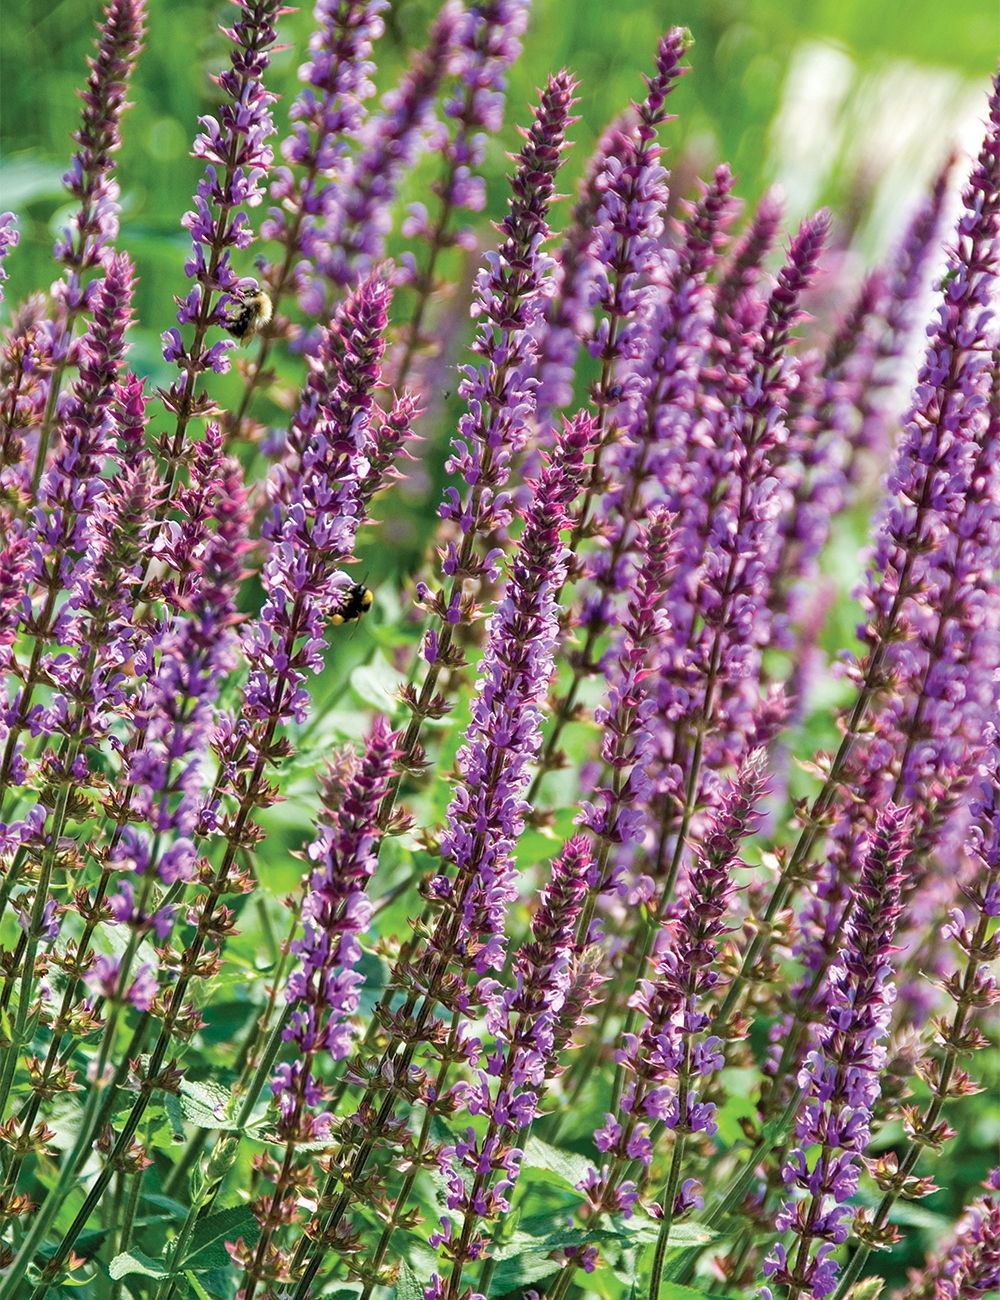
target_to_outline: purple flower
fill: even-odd
[[[453,627],[473,620],[475,607],[462,597],[466,581],[496,581],[501,551],[493,549],[483,559],[476,552],[477,541],[511,522],[512,513],[508,495],[502,490],[510,475],[511,457],[527,445],[534,406],[534,341],[530,330],[539,316],[548,263],[541,250],[548,233],[547,216],[563,148],[574,83],[567,72],[550,78],[517,162],[510,210],[501,225],[504,241],[477,276],[473,314],[480,318],[472,349],[485,363],[478,367],[464,366],[460,392],[468,403],[447,469],[462,474],[468,490],[464,503],[454,487],[447,488],[439,514],[451,524],[442,564],[451,589],[432,592],[425,583],[418,584],[417,596],[442,622],[441,632],[425,638],[424,656],[432,656],[421,690],[406,689],[403,694],[414,715],[403,746],[412,753],[416,745],[421,720],[444,702],[435,692],[441,669],[463,663],[463,656],[453,648]]]
[[[955,160],[952,154],[937,176],[930,195],[918,209],[897,251],[888,275],[883,296],[882,318],[869,327],[868,345],[863,354],[864,365],[857,377],[861,390],[857,396],[858,424],[851,434],[851,458],[847,467],[848,479],[855,480],[860,472],[859,453],[867,453],[881,466],[888,458],[888,413],[882,392],[894,385],[898,361],[905,353],[915,326],[915,310],[923,290],[929,264],[937,249],[949,177]]]
[[[643,1019],[640,1035],[627,1034],[616,1058],[629,1080],[630,1129],[646,1130],[645,1118],[661,1120],[677,1133],[715,1132],[715,1106],[700,1102],[692,1084],[719,1066],[719,1038],[701,1038],[711,1026],[706,1001],[721,979],[714,960],[721,937],[727,932],[726,919],[735,887],[731,872],[740,864],[739,845],[754,827],[754,807],[764,788],[763,755],[758,752],[746,759],[695,859],[675,914],[663,924],[668,942],[658,962],[655,980],[641,980],[631,1003]],[[648,1149],[644,1163],[650,1164],[653,1152]]]
[[[112,0],[107,6],[97,45],[97,58],[88,60],[91,71],[86,90],[80,94],[84,104],[81,126],[74,136],[80,147],[62,181],[81,206],[54,247],[54,256],[73,272],[64,292],[71,309],[79,289],[78,273],[103,263],[118,234],[119,186],[111,177],[114,164],[110,156],[121,146],[120,121],[125,108],[129,81],[141,48],[145,17],[145,0]]]
[[[619,437],[607,456],[609,483],[600,504],[601,527],[610,544],[589,559],[585,573],[597,588],[584,607],[583,619],[592,628],[615,622],[614,602],[619,593],[629,589],[633,574],[636,525],[653,505],[667,500],[668,509],[676,508],[676,498],[669,489],[683,479],[685,463],[693,461],[690,436],[697,409],[698,380],[709,338],[711,292],[707,283],[734,214],[730,192],[734,181],[727,167],[721,165],[696,204],[688,204],[682,244],[669,256],[656,252],[654,282],[644,296],[637,322],[637,337],[629,359],[617,372],[622,387]]]
[[[553,253],[553,293],[537,328],[538,380],[537,398],[539,424],[546,428],[555,428],[551,409],[568,406],[572,399],[572,388],[580,342],[593,330],[593,314],[589,300],[593,263],[590,253],[594,221],[603,196],[597,188],[597,179],[604,174],[609,154],[620,147],[621,140],[635,137],[636,114],[630,107],[604,131],[578,185],[578,201],[573,210],[571,221],[562,233]]]
[[[112,1002],[117,1001],[121,996],[121,959],[108,954],[99,954],[84,978],[88,986],[97,993]],[[149,1011],[157,992],[158,985],[154,969],[150,963],[142,963],[123,998],[141,1011]]]
[[[646,324],[639,319],[641,277],[650,272],[658,258],[658,239],[663,227],[663,209],[667,198],[666,173],[658,161],[662,150],[655,144],[658,126],[671,119],[664,106],[678,79],[690,70],[679,63],[690,40],[684,28],[672,28],[659,42],[654,77],[645,79],[649,91],[641,105],[632,105],[636,116],[628,120],[632,136],[620,136],[606,155],[603,172],[595,178],[595,188],[604,198],[595,215],[590,253],[593,263],[592,299],[605,313],[588,346],[592,356],[599,357],[608,375],[616,360],[634,356]]]
[[[134,817],[137,812],[161,838],[172,831],[182,837],[191,836],[203,815],[204,793],[200,767],[214,731],[215,705],[226,674],[236,665],[235,603],[249,521],[248,494],[239,464],[222,457],[220,431],[210,425],[206,439],[192,448],[190,484],[175,500],[180,518],[157,532],[153,554],[169,563],[176,576],[162,584],[162,594],[168,611],[139,666],[144,672],[135,707],[142,724],[131,743],[121,747],[124,782],[131,794],[121,813]],[[164,847],[154,869],[166,883],[189,878],[193,872],[195,853],[188,838],[181,838]]]
[[[352,284],[371,267],[384,253],[384,236],[391,227],[390,208],[403,173],[414,164],[427,139],[440,129],[434,110],[435,99],[459,49],[465,24],[470,21],[458,0],[446,0],[433,23],[426,48],[414,57],[411,67],[398,87],[383,97],[383,108],[360,130],[360,149],[341,181],[325,190],[323,208],[324,221],[315,254],[317,270],[336,285]],[[314,311],[321,305],[307,296],[306,308]]]
[[[712,341],[707,360],[706,380],[709,394],[716,396],[726,388],[730,374],[735,377],[744,343],[744,323],[751,318],[755,293],[763,276],[763,266],[776,240],[783,213],[782,203],[775,191],[768,191],[761,197],[752,222],[735,245],[717,284],[713,301]]]
[[[994,81],[988,134],[963,195],[963,211],[909,419],[888,477],[886,496],[876,516],[871,566],[860,594],[867,621],[860,633],[869,654],[846,667],[865,703],[889,681],[894,689],[873,717],[866,749],[854,745],[847,771],[863,807],[876,808],[889,798],[910,803],[915,810],[914,847],[922,872],[907,883],[906,941],[912,946],[922,943],[935,906],[954,900],[954,874],[935,876],[931,851],[957,849],[968,825],[967,790],[986,751],[998,700],[1000,593],[995,580],[995,554],[1000,531],[1000,466],[997,454],[1000,408],[991,392],[989,345],[1000,228],[1000,82]]]
[[[8,277],[4,262],[9,248],[17,246],[20,237],[15,214],[11,212],[0,213],[0,286],[5,282]],[[0,301],[3,301],[3,295],[2,286],[0,289]]]
[[[916,1300],[920,1297],[933,1296],[934,1300],[978,1300],[1000,1289],[1000,1198],[988,1195],[980,1198],[968,1208],[958,1225],[950,1248],[938,1259],[931,1257],[928,1268],[915,1276],[911,1271],[912,1284],[903,1295],[905,1300]],[[1000,1169],[993,1169],[982,1185],[989,1191],[1000,1190]]]
[[[357,140],[366,116],[365,101],[374,94],[374,64],[369,61],[372,45],[385,31],[380,14],[389,5],[387,0],[319,0],[313,12],[318,27],[309,40],[310,59],[299,67],[299,79],[308,85],[289,110],[293,133],[282,142],[281,153],[288,166],[278,168],[270,194],[283,205],[271,210],[261,229],[262,238],[275,240],[285,246],[284,265],[261,268],[275,301],[292,286],[297,293],[306,289],[323,212],[337,192],[336,185],[353,167],[348,155],[351,144]],[[305,260],[293,266],[297,255]]]
[[[253,722],[303,720],[310,698],[302,686],[307,671],[318,672],[323,667],[324,627],[354,583],[336,564],[351,555],[357,530],[364,520],[367,501],[360,484],[372,465],[368,461],[375,407],[372,393],[379,383],[390,290],[375,274],[363,280],[338,309],[329,329],[321,331],[320,352],[292,423],[292,444],[299,454],[299,465],[288,474],[283,501],[275,501],[261,531],[268,546],[262,577],[267,599],[257,619],[242,635],[243,652],[252,670],[243,694],[243,717]],[[396,442],[401,442],[408,429],[396,428]],[[366,496],[379,485],[368,482]]]
[[[858,1187],[858,1158],[867,1148],[872,1111],[879,1094],[879,1077],[887,1056],[882,1041],[887,1037],[895,991],[892,981],[892,939],[900,909],[901,864],[906,851],[907,811],[890,805],[881,813],[855,895],[844,947],[829,973],[826,1015],[817,1025],[818,1050],[809,1053],[797,1081],[807,1094],[795,1128],[798,1145],[790,1150],[782,1173],[786,1185],[801,1187],[809,1200],[786,1202],[775,1223],[781,1232],[791,1230],[800,1242],[792,1264],[778,1246],[764,1262],[764,1275],[789,1287],[789,1295],[811,1294],[819,1300],[834,1288],[838,1266],[828,1253],[848,1238],[848,1203]],[[811,1167],[804,1152],[814,1145],[821,1148]],[[814,1240],[825,1243],[814,1256],[809,1253]]]
[[[356,937],[368,930],[372,912],[365,890],[377,864],[380,833],[374,826],[374,815],[390,781],[397,752],[386,719],[377,716],[356,769],[339,796],[336,809],[329,809],[306,855],[312,864],[302,907],[303,936],[291,945],[300,963],[288,980],[285,996],[293,1014],[283,1036],[299,1053],[295,1074],[279,1073],[272,1085],[283,1114],[277,1132],[282,1139],[303,1141],[300,1129],[308,1109],[319,1105],[323,1093],[311,1072],[320,1053],[339,1061],[349,1054],[352,1038],[349,1020],[357,1010],[362,977],[354,969],[362,953]]]
[[[190,348],[184,348],[176,329],[163,334],[165,359],[176,363],[184,375],[183,382],[174,382],[160,394],[167,408],[177,414],[177,427],[167,453],[174,459],[180,456],[187,420],[212,409],[207,398],[194,399],[196,377],[208,369],[224,374],[230,366],[225,354],[233,343],[225,340],[206,350],[204,336],[211,325],[226,326],[225,298],[253,285],[254,281],[241,281],[230,264],[230,248],[247,249],[254,237],[242,206],[255,207],[263,200],[262,184],[274,157],[267,141],[275,130],[269,109],[276,97],[265,89],[262,78],[270,60],[267,52],[276,39],[275,25],[280,11],[280,0],[235,0],[240,13],[232,29],[219,28],[235,47],[229,56],[231,65],[215,78],[225,96],[218,115],[199,118],[204,129],[195,137],[193,155],[208,162],[195,196],[196,209],[186,213],[181,221],[192,233],[193,253],[184,270],[198,282],[179,308],[177,320],[182,324],[193,322],[196,328]],[[213,304],[214,293],[222,294]]]
[[[42,657],[43,647],[52,639],[64,616],[56,609],[59,593],[83,576],[88,564],[86,553],[91,522],[107,483],[100,477],[107,456],[114,450],[114,424],[110,413],[125,347],[124,334],[131,318],[132,266],[126,254],[108,258],[106,277],[98,282],[93,301],[95,318],[79,346],[80,373],[62,410],[62,442],[38,487],[37,499],[26,534],[31,554],[31,570],[23,575],[48,593],[38,612],[26,601],[19,612],[22,621],[28,618],[38,650],[4,716],[5,746],[0,781],[4,786],[18,768],[19,736],[27,726],[36,734],[50,735],[66,716],[66,697],[56,692],[48,709],[32,701],[42,673],[54,674],[53,681],[58,684],[61,665],[74,668],[65,656]]]
[[[685,849],[686,836],[697,804],[718,799],[719,783],[714,770],[740,760],[751,749],[770,740],[785,712],[781,691],[767,692],[760,681],[761,652],[773,635],[768,600],[778,553],[778,521],[786,501],[770,459],[788,435],[783,419],[788,397],[785,355],[802,294],[812,280],[829,221],[823,213],[801,225],[767,304],[748,333],[736,394],[712,414],[704,455],[699,447],[670,483],[666,506],[676,512],[678,565],[667,606],[671,623],[660,650],[655,764],[650,772],[656,788],[656,817],[666,828],[659,849],[664,894],[669,898]]]
[[[523,824],[529,763],[540,743],[541,704],[550,679],[557,626],[555,595],[564,581],[567,550],[559,535],[566,526],[566,508],[580,490],[592,437],[592,421],[585,416],[565,427],[538,482],[531,485],[531,500],[506,587],[490,623],[470,725],[456,761],[461,780],[448,810],[447,827],[441,839],[441,858],[454,864],[455,891],[448,903],[461,918],[456,941],[459,950],[476,954],[460,963],[470,971],[470,988],[485,1002],[487,1027],[498,1047],[487,1063],[490,1074],[498,1077],[497,1092],[491,1100],[486,1075],[480,1072],[482,1104],[474,1103],[466,1087],[455,1093],[473,1111],[486,1110],[492,1121],[481,1143],[474,1136],[450,1165],[453,1185],[448,1209],[465,1213],[465,1238],[477,1217],[492,1218],[510,1208],[506,1195],[517,1179],[520,1150],[504,1145],[512,1135],[532,1122],[538,1095],[552,1067],[557,1028],[569,988],[577,918],[586,888],[589,859],[575,844],[567,847],[532,926],[533,940],[515,959],[518,981],[513,989],[488,991],[493,982],[471,977],[504,967],[506,911],[517,895],[513,876],[514,852]],[[474,1176],[470,1189],[456,1173],[460,1163]],[[502,1170],[504,1176],[491,1187],[491,1176]]]

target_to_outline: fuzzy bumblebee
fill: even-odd
[[[245,294],[227,308],[229,315],[223,326],[229,333],[236,337],[241,345],[245,345],[270,322],[273,312],[271,300],[263,290],[258,289]]]
[[[339,603],[330,616],[332,623],[336,625],[357,621],[370,609],[373,602],[373,593],[361,583],[356,583],[343,590]]]

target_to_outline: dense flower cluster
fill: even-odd
[[[985,1300],[1000,1284],[1000,1179],[980,1150],[997,1030],[1000,893],[1000,75],[992,84],[985,141],[966,181],[915,391],[897,432],[897,389],[946,207],[951,158],[887,263],[845,289],[842,233],[826,211],[805,218],[780,256],[781,200],[766,192],[744,224],[730,167],[682,185],[662,165],[667,109],[691,40],[675,27],[657,42],[643,92],[601,135],[561,232],[555,193],[579,82],[567,69],[548,76],[514,155],[495,249],[474,216],[486,207],[490,150],[531,15],[528,0],[444,0],[396,83],[371,112],[382,36],[403,22],[386,0],[318,0],[298,93],[278,127],[280,0],[237,0],[214,114],[202,116],[192,153],[207,166],[182,225],[193,239],[176,321],[160,337],[177,380],[147,391],[133,301],[136,270],[120,239],[115,155],[146,22],[142,0],[110,0],[101,25],[67,182],[75,212],[54,250],[62,279],[8,312],[0,350],[0,1300],[70,1294],[228,1300],[463,1300],[726,1296],[848,1300],[909,1279],[905,1300]],[[859,562],[860,646],[842,645],[828,544],[870,506],[870,545]],[[0,283],[20,250],[14,214],[0,214]],[[435,518],[416,527],[416,479],[441,483]],[[460,415],[442,426],[446,369],[458,367]],[[424,568],[406,564],[406,539],[432,543]],[[253,353],[226,381],[232,344],[226,329]],[[408,496],[390,492],[420,449]],[[937,1244],[907,1230],[948,1224]],[[934,1214],[899,1208],[935,1194]],[[461,281],[456,248],[479,260]],[[836,752],[812,749],[839,725]]]

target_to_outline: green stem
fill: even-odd
[[[117,1244],[117,1254],[126,1253],[131,1243],[133,1229],[141,1192],[145,1171],[140,1169],[133,1174],[129,1197],[126,1207]],[[114,1282],[111,1291],[111,1300],[120,1300],[124,1282],[120,1279]]]
[[[686,1144],[686,1137],[682,1134],[675,1139],[668,1178],[661,1202],[663,1216],[656,1244],[649,1293],[649,1300],[658,1300],[663,1270],[673,1216],[673,1207]]]
[[[62,1165],[55,1185],[35,1215],[30,1229],[0,1286],[0,1300],[13,1300],[25,1271],[34,1258],[58,1212],[75,1184],[78,1171],[88,1156],[93,1135],[92,1124],[98,1113],[102,1090],[99,1082],[91,1086],[88,1092],[76,1143]],[[47,1280],[35,1293],[41,1299],[48,1287]]]
[[[22,973],[16,1017],[10,1043],[4,1058],[3,1072],[0,1078],[0,1116],[4,1116],[19,1054],[28,1041],[28,1016],[34,980],[35,964],[49,890],[69,795],[69,784],[64,782],[59,793],[50,845],[45,854],[37,886],[24,949]]]

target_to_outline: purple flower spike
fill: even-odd
[[[680,63],[691,41],[686,29],[674,27],[659,42],[654,77],[645,79],[649,93],[641,104],[634,104],[634,138],[621,138],[608,154],[603,172],[594,183],[604,199],[595,216],[592,254],[595,264],[593,296],[605,315],[588,346],[592,355],[599,358],[607,372],[619,358],[632,358],[646,325],[638,318],[642,296],[638,285],[657,260],[658,239],[663,227],[663,209],[667,198],[666,173],[659,162],[662,151],[655,143],[658,128],[671,119],[664,106],[680,77],[691,70]]]
[[[546,428],[556,428],[551,410],[568,406],[572,400],[572,388],[580,343],[592,332],[593,324],[590,296],[593,262],[590,252],[595,219],[603,197],[597,186],[597,179],[604,174],[610,154],[619,147],[620,141],[635,136],[636,113],[630,108],[605,129],[579,183],[579,195],[569,226],[564,230],[553,253],[553,285],[555,292],[548,304],[544,318],[539,324],[537,341],[539,386],[537,392],[539,423]]]
[[[456,763],[464,781],[449,809],[449,827],[441,839],[441,855],[452,862],[467,894],[463,908],[466,934],[491,938],[476,959],[478,972],[503,965],[505,912],[514,895],[510,877],[516,840],[523,826],[523,793],[529,764],[539,745],[541,708],[553,669],[552,658],[557,628],[556,593],[564,581],[567,552],[558,534],[566,525],[566,510],[580,486],[593,436],[593,422],[583,415],[563,431],[538,482],[534,484],[524,530],[511,563],[506,592],[489,624],[489,639],[480,667],[482,689],[474,704],[473,720]],[[492,828],[488,846],[481,843],[482,826]],[[475,888],[470,890],[469,868],[479,872]]]
[[[380,833],[374,825],[375,810],[386,791],[397,754],[387,720],[378,715],[367,738],[363,754],[345,788],[324,787],[324,822],[306,853],[312,865],[302,912],[304,935],[291,945],[300,965],[290,977],[284,994],[293,1014],[283,1039],[295,1044],[297,1059],[294,1067],[282,1067],[272,1086],[281,1113],[276,1128],[280,1141],[320,1140],[328,1134],[329,1115],[309,1116],[309,1110],[319,1104],[324,1089],[312,1075],[315,1060],[323,1054],[336,1062],[349,1054],[353,1035],[349,1021],[357,1010],[362,977],[354,969],[362,954],[357,938],[368,930],[373,910],[365,891],[377,864]],[[327,807],[328,795],[336,792],[336,807]]]
[[[136,704],[140,716],[149,719],[137,742],[123,752],[123,767],[131,793],[131,814],[139,812],[160,837],[172,832],[180,837],[155,866],[165,883],[192,875],[195,855],[189,838],[201,824],[203,795],[200,767],[213,734],[215,706],[223,681],[237,662],[236,597],[246,551],[250,509],[239,463],[222,457],[219,427],[210,425],[205,439],[192,449],[190,484],[176,496],[176,509],[182,518],[156,534],[154,554],[172,567],[177,577],[163,585],[163,599],[171,612],[158,634],[157,652]]]
[[[455,946],[474,955],[464,960],[471,987],[491,969],[501,971],[505,962],[507,910],[518,894],[514,884],[514,854],[523,826],[530,763],[540,744],[541,707],[551,676],[559,621],[555,595],[564,581],[568,551],[559,534],[567,525],[566,508],[579,492],[593,436],[593,423],[585,414],[563,430],[532,492],[523,533],[511,562],[508,583],[490,623],[466,744],[459,749],[456,764],[462,779],[450,804],[441,846],[442,859],[454,865],[454,895],[459,924]],[[477,1218],[493,1218],[511,1208],[506,1194],[515,1184],[521,1151],[507,1144],[512,1132],[532,1123],[537,1096],[533,1083],[541,1083],[568,981],[574,922],[586,890],[587,855],[571,851],[548,893],[536,931],[540,944],[522,951],[518,971],[527,973],[511,997],[500,990],[486,996],[488,1029],[506,1048],[491,1055],[477,1085],[460,1085],[459,1092],[473,1112],[482,1109],[491,1115],[490,1129],[480,1142],[470,1127],[467,1141],[443,1152],[443,1167],[449,1183],[448,1207],[465,1215],[464,1254],[454,1244],[449,1252],[456,1261],[446,1296],[458,1297],[462,1263],[477,1257],[481,1247],[468,1238]],[[500,1076],[496,1096],[490,1097],[489,1074]],[[463,1167],[474,1175],[470,1191],[459,1170]],[[501,1183],[491,1187],[491,1175],[502,1172]]]
[[[509,495],[502,490],[510,477],[511,456],[525,448],[530,436],[536,386],[534,328],[543,311],[542,296],[550,263],[541,250],[549,232],[547,218],[573,102],[574,79],[565,71],[550,77],[518,158],[509,210],[500,227],[504,241],[477,276],[472,313],[480,319],[472,349],[484,364],[463,367],[460,393],[468,402],[447,468],[463,476],[467,489],[464,502],[455,487],[447,488],[439,513],[450,524],[442,565],[451,586],[432,592],[424,583],[417,587],[420,600],[442,621],[441,633],[425,639],[423,654],[430,666],[420,692],[407,687],[403,695],[414,714],[403,742],[408,755],[417,751],[420,723],[431,711],[448,709],[445,699],[435,693],[440,670],[464,663],[464,655],[452,647],[454,625],[471,622],[477,613],[473,602],[462,595],[467,581],[497,581],[499,549],[482,557],[476,552],[482,538],[509,525],[512,515]]]
[[[145,380],[139,378],[130,371],[126,375],[124,384],[115,387],[117,407],[116,416],[120,461],[122,467],[137,466],[147,454],[145,445],[146,405],[148,400],[144,393]]]
[[[109,156],[121,146],[120,124],[129,81],[141,48],[145,17],[145,0],[110,0],[97,43],[97,58],[88,60],[91,71],[86,90],[80,93],[84,105],[81,128],[73,135],[80,147],[62,181],[81,205],[54,249],[55,257],[74,272],[67,289],[67,302],[72,308],[79,285],[77,274],[101,263],[118,235],[119,187],[111,177],[113,162]]]
[[[807,1095],[796,1126],[797,1146],[790,1151],[782,1172],[786,1185],[801,1187],[807,1194],[804,1200],[786,1202],[775,1222],[780,1232],[791,1231],[799,1243],[793,1256],[776,1247],[764,1263],[764,1276],[788,1288],[789,1300],[805,1294],[820,1300],[834,1289],[839,1265],[828,1255],[849,1236],[850,1201],[858,1187],[859,1159],[868,1145],[872,1111],[879,1094],[879,1077],[887,1056],[882,1041],[887,1037],[895,988],[892,982],[892,940],[900,907],[901,865],[907,849],[907,811],[889,804],[880,815],[855,896],[855,904],[844,947],[830,972],[827,1012],[817,1025],[818,1048],[808,1054],[797,1080]],[[821,1148],[812,1165],[807,1161],[806,1149],[816,1144]],[[821,1248],[813,1255],[811,1246],[818,1240]]]
[[[366,502],[361,482],[372,466],[368,458],[379,420],[372,394],[378,386],[391,289],[375,274],[363,280],[339,307],[329,329],[321,331],[319,354],[293,421],[292,442],[301,455],[298,467],[288,475],[282,500],[276,501],[261,530],[269,548],[262,576],[267,598],[257,619],[243,632],[242,647],[251,672],[243,693],[244,725],[304,720],[310,699],[303,685],[308,673],[322,670],[325,624],[336,614],[354,583],[337,565],[351,555],[357,530],[365,520]],[[223,741],[226,752],[236,752],[242,744],[239,727]],[[396,430],[401,443],[407,430]]]
[[[299,95],[291,109],[292,134],[282,142],[281,153],[288,166],[279,168],[270,192],[283,206],[271,209],[261,229],[262,238],[275,240],[285,247],[284,265],[263,268],[264,279],[276,300],[291,287],[297,292],[304,291],[317,249],[318,229],[326,206],[333,200],[336,185],[351,169],[347,151],[357,139],[366,117],[365,101],[376,91],[371,78],[376,68],[369,58],[373,44],[385,31],[380,13],[388,7],[388,0],[319,0],[313,12],[317,27],[309,42],[310,59],[299,68],[299,78],[309,87]],[[297,267],[292,264],[298,255],[305,259]]]
[[[773,636],[769,599],[780,552],[780,514],[788,503],[771,461],[787,440],[788,369],[785,355],[803,291],[811,284],[828,227],[826,213],[802,223],[763,313],[754,312],[733,370],[736,393],[711,414],[705,452],[697,450],[674,478],[666,505],[677,513],[678,564],[669,602],[670,631],[660,647],[659,718],[654,774],[659,815],[668,832],[660,838],[658,869],[667,898],[676,882],[695,806],[719,797],[718,769],[740,761],[749,750],[769,741],[783,717],[785,705],[780,689],[767,692],[760,681],[761,653]]]
[[[740,865],[739,848],[756,824],[755,806],[765,787],[763,752],[757,751],[746,759],[717,813],[685,883],[684,898],[664,927],[668,944],[659,961],[654,980],[640,980],[631,1004],[644,1021],[639,1034],[625,1033],[615,1058],[627,1081],[621,1104],[625,1125],[615,1125],[616,1137],[603,1149],[615,1156],[615,1170],[637,1156],[648,1168],[653,1154],[649,1136],[650,1121],[662,1121],[680,1137],[696,1132],[715,1133],[715,1105],[699,1102],[698,1081],[722,1067],[721,1039],[710,1034],[706,1000],[719,983],[721,974],[714,965],[717,949],[728,928],[726,921],[735,887],[731,872]]]
[[[605,598],[600,611],[605,618],[612,614],[609,597],[630,585],[631,567],[621,562],[632,547],[635,523],[656,500],[665,501],[668,509],[677,507],[666,487],[679,481],[691,456],[690,433],[697,410],[698,382],[709,340],[710,290],[706,282],[717,261],[736,208],[731,197],[733,178],[727,165],[720,166],[696,203],[683,205],[687,213],[681,245],[658,270],[658,280],[645,301],[633,360],[618,373],[623,386],[620,439],[607,458],[610,483],[600,503],[605,532],[612,545],[590,562],[587,574],[601,586]]]
[[[0,286],[7,280],[8,276],[4,263],[9,249],[17,246],[20,237],[17,228],[17,222],[15,214],[11,212],[0,213]],[[2,287],[0,288],[0,302],[4,301]]]
[[[990,100],[990,129],[963,195],[957,235],[910,415],[887,480],[887,495],[875,518],[872,562],[859,596],[868,619],[860,634],[870,651],[866,658],[848,670],[858,680],[892,681],[898,698],[877,714],[876,743],[857,762],[869,805],[890,798],[912,800],[919,813],[914,844],[922,849],[937,842],[950,811],[974,777],[996,713],[1000,650],[995,631],[1000,615],[1000,594],[995,581],[995,555],[1000,526],[997,444],[1000,433],[1000,395],[990,379],[996,278],[1000,253],[1000,77]]]
[[[763,265],[775,242],[783,214],[783,203],[774,191],[768,191],[761,198],[750,226],[736,244],[728,264],[716,287],[714,298],[713,344],[709,359],[710,366],[738,356],[741,346],[742,334],[740,324],[748,298],[761,279]]]
[[[515,986],[495,991],[486,998],[487,1028],[496,1041],[476,1084],[459,1084],[452,1093],[474,1113],[481,1107],[491,1118],[487,1134],[480,1144],[469,1143],[459,1163],[456,1149],[448,1149],[443,1168],[450,1185],[449,1210],[464,1212],[460,1240],[470,1242],[466,1250],[451,1249],[448,1255],[457,1260],[482,1258],[483,1248],[476,1226],[477,1218],[504,1215],[519,1172],[526,1138],[546,1082],[558,1072],[558,1053],[569,1037],[586,1002],[579,989],[581,975],[586,983],[592,974],[575,955],[575,926],[586,896],[591,863],[586,836],[571,837],[553,868],[550,883],[543,891],[531,927],[531,940],[520,948],[514,960]],[[447,1296],[455,1295],[462,1278],[454,1266]],[[467,1191],[457,1167],[460,1163],[473,1181]],[[496,1078],[494,1095],[490,1093],[490,1078]],[[490,1187],[495,1174],[500,1182]]]
[[[384,236],[391,227],[390,209],[403,173],[413,165],[427,138],[439,127],[433,107],[442,82],[459,50],[465,23],[469,21],[459,0],[446,0],[432,26],[428,43],[400,84],[383,98],[383,111],[371,119],[361,133],[361,148],[349,175],[335,187],[328,187],[325,195],[322,237],[316,249],[317,270],[335,285],[352,284],[384,254]],[[306,306],[313,311],[320,305],[309,300]]]
[[[178,302],[177,322],[196,325],[191,347],[185,349],[176,328],[164,333],[164,357],[177,365],[185,378],[159,393],[167,408],[177,414],[177,428],[172,440],[164,442],[163,450],[171,461],[180,456],[187,420],[214,409],[208,397],[193,398],[197,376],[209,369],[225,374],[229,367],[226,351],[235,344],[223,340],[206,349],[204,336],[211,325],[226,326],[226,297],[255,283],[241,281],[230,265],[230,248],[246,249],[255,239],[242,206],[259,206],[264,196],[262,185],[274,158],[267,140],[275,131],[269,107],[277,98],[266,90],[261,79],[269,63],[268,51],[276,39],[275,23],[283,11],[278,0],[234,0],[240,13],[232,29],[219,28],[235,47],[230,54],[231,66],[213,78],[225,95],[218,115],[199,118],[203,129],[195,138],[192,154],[208,164],[195,196],[196,208],[184,215],[181,223],[191,231],[194,251],[184,266],[187,276],[197,281],[193,290]]]
[[[62,416],[63,445],[39,484],[39,502],[49,508],[66,508],[82,522],[104,485],[98,476],[112,447],[113,424],[109,415],[122,359],[126,350],[125,333],[132,316],[133,268],[127,254],[108,259],[106,279],[99,281],[93,304],[94,322],[80,344],[80,374]],[[82,549],[72,532],[67,532],[68,518],[63,516],[60,542],[46,530],[47,545],[65,545],[72,549]],[[41,528],[41,515],[36,515]]]

